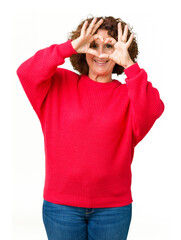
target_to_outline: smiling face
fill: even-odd
[[[111,77],[112,72],[115,65],[115,63],[113,60],[103,59],[91,54],[87,53],[86,54],[86,60],[89,67],[89,76],[102,76]],[[109,43],[106,43],[106,44],[99,39],[97,39],[91,44],[91,48],[97,51],[98,55],[103,54],[110,54],[114,51],[114,47]],[[99,29],[96,33],[102,36],[104,40],[109,37],[111,37],[111,36],[107,34],[107,30]]]

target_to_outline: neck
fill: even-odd
[[[112,75],[111,74],[105,75],[99,75],[94,73],[90,71],[88,75],[89,78],[95,81],[100,82],[106,83],[107,82],[111,82],[112,80]]]

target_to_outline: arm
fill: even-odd
[[[55,44],[43,49],[36,52],[35,55],[28,59],[19,66],[17,70],[17,74],[24,90],[29,100],[39,119],[41,119],[41,110],[42,104],[50,88],[52,79],[56,71],[58,65],[62,65],[65,61],[64,59],[71,56],[72,54],[76,54],[76,52],[72,46],[70,39],[66,42],[61,44]]]
[[[160,117],[164,110],[164,104],[162,100],[160,98],[158,90],[152,86],[152,83],[147,81],[147,74],[144,69],[140,69],[140,68],[137,63],[136,63],[125,69],[124,70],[125,73],[127,77],[125,80],[127,87],[130,100],[132,117],[132,122],[134,142],[134,146],[136,146],[143,138],[148,132],[151,128],[156,120],[156,119]]]

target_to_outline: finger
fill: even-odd
[[[109,54],[101,54],[100,53],[99,58],[109,59]]]
[[[129,38],[127,42],[127,47],[129,48],[134,37],[134,33],[132,33]]]
[[[81,31],[81,35],[84,35],[85,33],[86,28],[88,24],[88,21],[86,20],[83,25]]]
[[[92,39],[95,40],[100,39],[103,43],[104,41],[104,40],[102,36],[98,34],[94,34],[96,35],[93,35],[91,41]]]
[[[127,41],[128,27],[128,25],[125,25],[124,32],[122,37],[122,41],[125,42]]]
[[[97,20],[96,16],[92,21],[87,30],[87,34],[91,34],[94,26]]]
[[[106,38],[105,43],[110,43],[114,45],[115,45],[117,41],[113,38]]]
[[[97,57],[99,57],[98,53],[96,53],[98,52],[92,49],[90,47],[87,51],[87,53],[94,55]]]
[[[93,29],[92,32],[93,35],[100,26],[103,22],[103,19],[100,19],[96,24]]]
[[[121,22],[119,22],[118,25],[118,41],[121,41],[122,35],[122,29]]]

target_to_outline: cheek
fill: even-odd
[[[86,54],[86,60],[88,65],[91,63],[92,59],[93,58],[91,54]]]
[[[114,68],[114,67],[116,63],[112,60],[110,60],[110,66]]]
[[[114,51],[114,49],[112,48],[107,48],[106,51],[107,53],[112,54]]]

